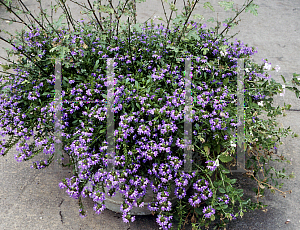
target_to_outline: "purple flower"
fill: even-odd
[[[164,229],[170,229],[172,225],[173,224],[168,222],[172,219],[172,216],[168,216],[170,217],[163,215],[158,215],[156,219],[156,222]]]
[[[223,196],[218,198],[218,201],[221,202],[225,202],[225,204],[228,204],[229,203],[229,199],[230,199],[228,195],[226,194]]]
[[[131,216],[131,215],[125,212],[125,214],[124,212],[122,216],[123,222],[127,223],[136,221],[135,220],[135,216]]]
[[[202,192],[204,193],[201,194],[201,199],[203,200],[207,200],[210,196],[211,198],[213,194],[211,190],[209,189],[206,190]]]
[[[181,187],[177,187],[176,189],[175,187],[175,194],[178,199],[181,199],[185,197],[186,195],[186,189]]]
[[[204,190],[208,188],[209,184],[209,182],[203,179],[201,179],[197,180],[193,185],[193,188],[199,192],[203,192]]]
[[[201,200],[201,199],[198,194],[195,193],[194,195],[189,198],[189,200],[188,200],[191,206],[196,207],[197,204],[200,204]]]
[[[218,162],[209,160],[204,163],[208,163],[207,168],[211,170],[212,171],[214,171],[217,167],[219,164],[216,163]]]
[[[158,209],[158,202],[152,202],[148,204],[148,209],[151,211],[157,211]]]
[[[161,210],[164,211],[171,211],[172,203],[169,201],[165,201],[167,202],[162,203]]]
[[[212,206],[207,206],[209,207],[204,207],[203,210],[204,215],[206,218],[210,218],[211,216],[211,215],[215,214],[215,209],[212,208]]]
[[[93,208],[96,213],[96,214],[100,214],[106,207],[105,204],[99,204],[95,203]]]

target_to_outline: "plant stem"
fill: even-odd
[[[95,11],[92,6],[90,2],[90,0],[87,0],[91,10],[92,10],[94,16],[96,20],[102,31],[104,31],[103,27],[102,26],[95,13]]]
[[[193,11],[196,5],[199,1],[200,0],[196,0],[196,1],[193,6],[190,12],[189,13],[189,14],[184,24],[184,27],[177,41],[177,44],[175,45],[178,45],[181,39],[181,38],[185,31],[187,26],[187,23],[191,15],[191,14]]]
[[[47,20],[49,26],[50,24],[50,26],[58,36],[59,37],[60,37],[59,34],[52,25],[52,23],[50,23],[47,17],[44,18]],[[41,12],[45,17],[45,14],[42,10]],[[47,29],[46,32],[48,32]]]
[[[164,12],[166,19],[168,23],[169,25],[169,23],[166,13],[164,6],[163,1],[161,0],[161,2]]]
[[[171,19],[173,11],[172,9],[170,15],[168,22],[166,31],[168,31],[169,26]],[[174,3],[173,4],[175,5],[177,0],[174,0]]]
[[[131,61],[134,71],[135,69],[135,73],[136,73],[136,69],[133,63],[132,54],[132,52],[130,44],[130,25],[129,18],[128,16],[128,21],[129,35],[129,46],[130,52],[129,50],[130,54]]]
[[[244,11],[253,1],[254,0],[251,0],[241,11],[236,14],[236,15],[227,25],[219,35],[220,36],[227,30],[229,29],[229,25]],[[214,41],[216,41],[217,37],[216,37]]]
[[[14,64],[17,64],[1,56],[0,57],[1,58],[5,60]]]
[[[10,42],[5,39],[4,38],[0,36],[0,40],[2,40],[7,43],[14,47],[19,51],[25,56],[33,63],[46,75],[48,74],[43,70],[43,68],[36,63],[30,58],[32,57],[30,57],[26,54],[20,50]]]
[[[21,13],[25,14],[26,17],[31,24],[33,24],[33,23],[29,18],[25,12],[24,8],[21,4],[22,10],[23,12]]]
[[[1,20],[5,20],[14,22],[23,24],[23,22],[20,22],[12,19],[8,19],[2,18],[0,17]]]
[[[110,5],[113,10],[115,15],[118,13],[116,12],[115,9],[112,4],[112,0],[109,0]]]
[[[66,6],[64,1],[62,0],[60,1],[63,3],[63,7],[61,7],[66,15],[67,15],[67,19],[69,30],[70,30],[69,22],[68,22],[69,20],[72,25],[74,30],[76,30],[76,28],[74,24],[73,23],[72,19],[73,19],[69,13]]]
[[[10,74],[16,75],[16,74],[3,71],[0,71],[1,73]]]
[[[23,2],[22,0],[18,0],[24,7],[27,11],[27,13],[28,11],[30,15],[41,27],[42,28],[46,31],[46,30],[40,23],[31,13],[24,3]]]
[[[124,10],[126,6],[126,4],[127,4],[129,0],[126,0],[125,4],[124,5],[120,16],[118,16],[120,15],[116,16],[117,20],[117,32],[116,36],[118,36],[118,32],[119,22],[121,17],[124,12]]]
[[[137,17],[136,10],[136,0],[134,0],[134,22],[136,25],[136,15]]]
[[[21,18],[13,11],[11,7],[9,7],[1,0],[0,1],[0,3],[6,7],[8,12],[12,12],[21,22],[22,20],[22,23],[26,25],[31,31],[33,29]]]

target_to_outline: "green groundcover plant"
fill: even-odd
[[[124,222],[132,222],[136,218],[129,213],[133,206],[142,208],[148,187],[155,193],[155,199],[148,205],[161,229],[172,229],[173,220],[178,221],[178,229],[182,228],[189,216],[194,229],[216,222],[216,227],[225,227],[229,221],[243,215],[246,210],[265,207],[262,203],[243,199],[243,190],[235,187],[236,179],[229,178],[229,165],[235,162],[237,114],[237,60],[243,58],[245,65],[244,81],[245,143],[248,158],[245,169],[250,177],[258,183],[257,196],[262,195],[266,188],[283,193],[276,179],[290,177],[272,167],[262,166],[271,161],[285,162],[285,157],[276,155],[274,151],[281,143],[281,138],[289,135],[298,136],[289,129],[279,128],[274,118],[292,106],[272,107],[273,96],[283,92],[286,88],[292,90],[299,98],[298,74],[294,74],[291,82],[283,85],[272,80],[269,71],[279,71],[279,66],[273,67],[266,59],[261,65],[253,62],[250,58],[257,51],[240,41],[229,42],[225,34],[236,24],[235,19],[242,11],[249,11],[255,14],[257,6],[251,1],[246,1],[241,10],[235,10],[232,2],[223,1],[219,4],[236,12],[236,17],[225,20],[223,31],[219,33],[220,23],[214,28],[206,29],[206,25],[189,19],[198,1],[185,3],[185,11],[178,15],[174,2],[170,4],[171,12],[176,11],[175,19],[166,16],[167,26],[150,21],[136,23],[135,1],[126,1],[114,8],[111,1],[106,6],[99,2],[79,4],[89,16],[89,20],[74,20],[64,1],[58,1],[51,9],[63,8],[64,14],[56,21],[49,21],[50,16],[42,9],[39,17],[33,16],[22,1],[18,1],[21,7],[13,6],[7,1],[0,0],[1,5],[14,13],[17,18],[10,21],[23,23],[26,28],[10,38],[0,38],[12,46],[8,52],[7,64],[2,64],[2,93],[0,98],[1,136],[9,136],[8,140],[2,139],[0,143],[0,154],[4,156],[14,145],[19,153],[15,157],[17,161],[26,161],[43,152],[47,156],[46,160],[33,162],[32,168],[41,169],[49,166],[55,159],[54,107],[55,63],[59,59],[62,64],[62,141],[64,150],[70,160],[69,166],[73,168],[74,176],[62,180],[58,187],[66,190],[70,197],[79,199],[80,215],[84,217],[85,213],[81,198],[90,197],[95,202],[94,209],[98,215],[105,209],[105,198],[120,192],[125,200],[120,208]],[[116,142],[115,171],[106,171],[110,157],[106,152],[107,110],[107,58],[114,58],[114,135]],[[191,172],[184,172],[184,135],[185,79],[185,58],[191,58],[191,83],[192,127],[193,164]],[[95,16],[97,11],[114,15],[116,19]],[[26,23],[16,11],[24,12],[30,20]],[[179,199],[174,206],[170,200],[172,192]],[[119,20],[124,11],[128,18],[127,24]],[[18,56],[18,61],[12,61],[9,56]],[[266,113],[269,119],[262,119],[258,117]],[[207,2],[203,6],[212,8],[211,3]],[[15,70],[15,74],[7,73],[9,69]],[[257,174],[262,171],[263,179]],[[65,16],[67,23],[61,22]],[[264,153],[257,152],[260,147]],[[89,180],[92,186],[86,186]],[[28,140],[35,140],[31,145]]]

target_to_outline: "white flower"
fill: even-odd
[[[267,63],[265,63],[264,69],[266,70],[270,70],[271,68],[271,64]]]
[[[228,54],[225,50],[225,52],[222,51],[220,52],[221,56],[226,56]]]
[[[218,167],[219,165],[219,160],[218,159],[214,162],[213,166],[214,166]]]
[[[283,93],[280,93],[280,96],[284,96],[285,92],[285,85],[282,85]]]
[[[245,70],[248,74],[250,71],[247,67]]]
[[[233,141],[231,141],[231,145],[232,147],[236,147],[236,144],[233,143]]]
[[[275,67],[276,72],[279,72],[280,68],[277,64]]]
[[[263,101],[259,102],[258,103],[259,106],[263,106]]]

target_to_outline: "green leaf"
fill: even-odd
[[[285,78],[281,75],[281,77],[284,82],[285,84],[286,82]]]
[[[300,74],[293,73],[293,77],[295,77],[300,76]]]
[[[220,145],[218,145],[216,150],[218,155],[220,152]]]
[[[215,22],[214,18],[212,17],[208,19],[207,22],[213,22],[211,23]]]
[[[57,48],[57,47],[54,47],[48,51],[51,53],[53,52],[58,49]]]
[[[213,7],[210,2],[205,2],[203,5],[203,6],[205,9],[209,8],[214,12],[215,11]]]
[[[98,68],[99,64],[99,60],[97,60],[93,69],[94,71]]]
[[[218,159],[222,162],[225,163],[229,162],[233,160],[233,157],[232,156],[221,154],[223,155],[220,155]]]
[[[229,78],[226,78],[223,82],[224,85],[227,85],[229,81]]]
[[[230,182],[232,184],[236,183],[237,179],[231,179]]]
[[[205,149],[206,154],[209,154],[209,147],[208,146],[204,146],[204,151]]]
[[[256,7],[257,8],[259,8],[259,6],[253,3],[250,4],[250,5],[245,8],[245,12],[251,11],[249,12],[256,16],[258,15]]]
[[[233,7],[234,2],[232,1],[229,2],[225,1],[221,1],[217,3],[219,4],[219,5],[224,8],[225,11],[232,9]]]
[[[222,206],[224,210],[225,209],[228,208],[228,204],[227,206],[226,204]]]
[[[109,13],[113,14],[114,12],[114,10],[108,6],[98,5],[99,8],[97,9],[101,12],[106,13],[111,14]]]
[[[199,208],[195,208],[196,213],[200,215],[203,215],[203,210]]]
[[[218,190],[222,193],[226,193],[225,189],[221,188],[218,188]]]
[[[28,82],[30,81],[26,80],[21,83],[21,84],[30,83]]]
[[[195,18],[193,19],[198,19],[203,20],[204,19],[203,15],[197,14],[192,16]]]
[[[135,85],[138,92],[138,85],[139,85],[137,80],[136,82],[135,80]]]
[[[230,173],[230,171],[224,167],[222,170],[222,172],[226,174]]]
[[[133,28],[138,32],[142,32],[142,28],[140,24],[141,23],[138,23],[132,26],[132,28]],[[161,20],[161,18],[158,19]]]
[[[203,51],[203,55],[206,55],[209,50],[209,48],[202,48],[201,51]]]

